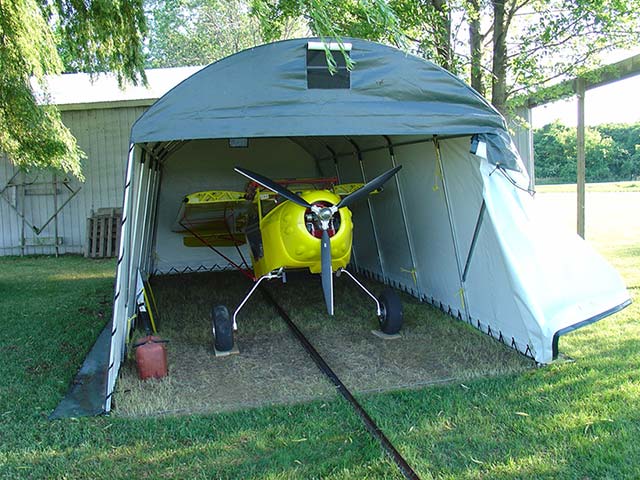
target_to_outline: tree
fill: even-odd
[[[60,0],[39,2],[35,0],[0,1],[0,149],[14,164],[23,169],[40,168],[51,168],[81,177],[81,160],[83,155],[71,133],[63,124],[55,107],[46,105],[46,76],[77,69],[91,73],[106,71],[116,72],[120,82],[131,81],[135,83],[145,81],[144,70],[143,39],[146,33],[146,25],[141,0]]]
[[[147,65],[151,67],[169,67],[193,65],[205,65],[239,51],[263,43],[258,21],[250,15],[250,6],[246,0],[145,0],[145,7],[149,21],[148,60]]]
[[[635,144],[640,141],[640,124],[629,125],[618,124],[616,125],[602,125],[585,128],[585,155],[587,180],[591,182],[632,180],[640,176],[640,145]],[[567,182],[572,183],[576,182],[576,133],[575,128],[565,126],[557,122],[554,122],[534,131],[536,174],[538,181],[558,183]]]
[[[381,39],[398,46],[405,44],[405,38],[401,30],[400,22],[390,2],[383,0],[252,0],[252,13],[259,20],[265,41],[271,41],[281,38],[283,34],[283,29],[291,19],[301,19],[306,23],[313,34],[323,37],[338,39],[345,35],[368,39]]]
[[[472,86],[482,93],[489,90],[492,104],[503,113],[507,113],[508,100],[516,94],[526,94],[553,81],[575,75],[592,66],[603,52],[617,48],[640,44],[640,9],[637,0],[617,0],[613,2],[598,0],[391,0],[387,3],[373,0],[254,0],[254,10],[265,26],[274,18],[280,19],[296,14],[308,18],[313,32],[322,36],[350,35],[407,46],[408,50],[432,60],[456,74],[467,76]]]

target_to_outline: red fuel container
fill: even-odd
[[[150,378],[162,378],[168,375],[168,370],[166,341],[156,336],[148,336],[140,339],[135,343],[136,353],[136,362],[139,378],[143,380]]]

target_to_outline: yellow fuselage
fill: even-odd
[[[261,234],[263,247],[263,256],[257,260],[252,253],[254,274],[258,277],[282,267],[288,269],[307,268],[313,273],[319,273],[321,269],[321,239],[314,236],[308,231],[305,222],[305,208],[290,201],[284,201],[259,220],[259,226]],[[347,207],[339,208],[340,226],[330,239],[332,259],[332,271],[346,267],[350,260],[352,244],[353,226],[351,212]],[[339,203],[340,197],[327,190],[304,191],[300,196],[311,204],[324,201],[335,205]]]

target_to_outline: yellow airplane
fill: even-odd
[[[391,289],[386,289],[378,299],[358,281],[346,268],[351,259],[353,232],[352,214],[348,207],[356,201],[380,190],[383,184],[396,174],[402,167],[397,166],[365,184],[337,184],[337,178],[319,179],[300,179],[275,181],[238,166],[234,170],[250,180],[246,192],[224,191],[219,190],[193,193],[184,198],[174,230],[185,234],[183,241],[186,246],[207,246],[245,273],[250,269],[238,246],[249,243],[254,285],[234,312],[232,319],[224,306],[215,306],[212,313],[216,350],[222,352],[229,351],[233,346],[233,331],[237,331],[237,315],[262,281],[276,278],[286,281],[286,270],[307,269],[312,273],[321,274],[323,291],[328,313],[334,315],[333,284],[333,271],[337,275],[346,274],[375,301],[381,330],[386,334],[396,334],[402,326],[402,310],[399,298]],[[245,268],[239,266],[215,247],[236,246]]]

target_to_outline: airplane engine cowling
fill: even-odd
[[[265,255],[264,262],[260,262],[259,276],[281,266],[289,268],[308,268],[313,273],[319,273],[321,269],[321,239],[313,235],[307,227],[305,219],[305,208],[290,201],[286,201],[263,218],[261,227],[265,244]],[[339,224],[331,237],[332,271],[345,266],[350,262],[353,228],[351,211],[345,207],[339,210]],[[303,192],[301,196],[309,203],[325,202],[331,205],[335,205],[340,201],[340,197],[326,190]]]

